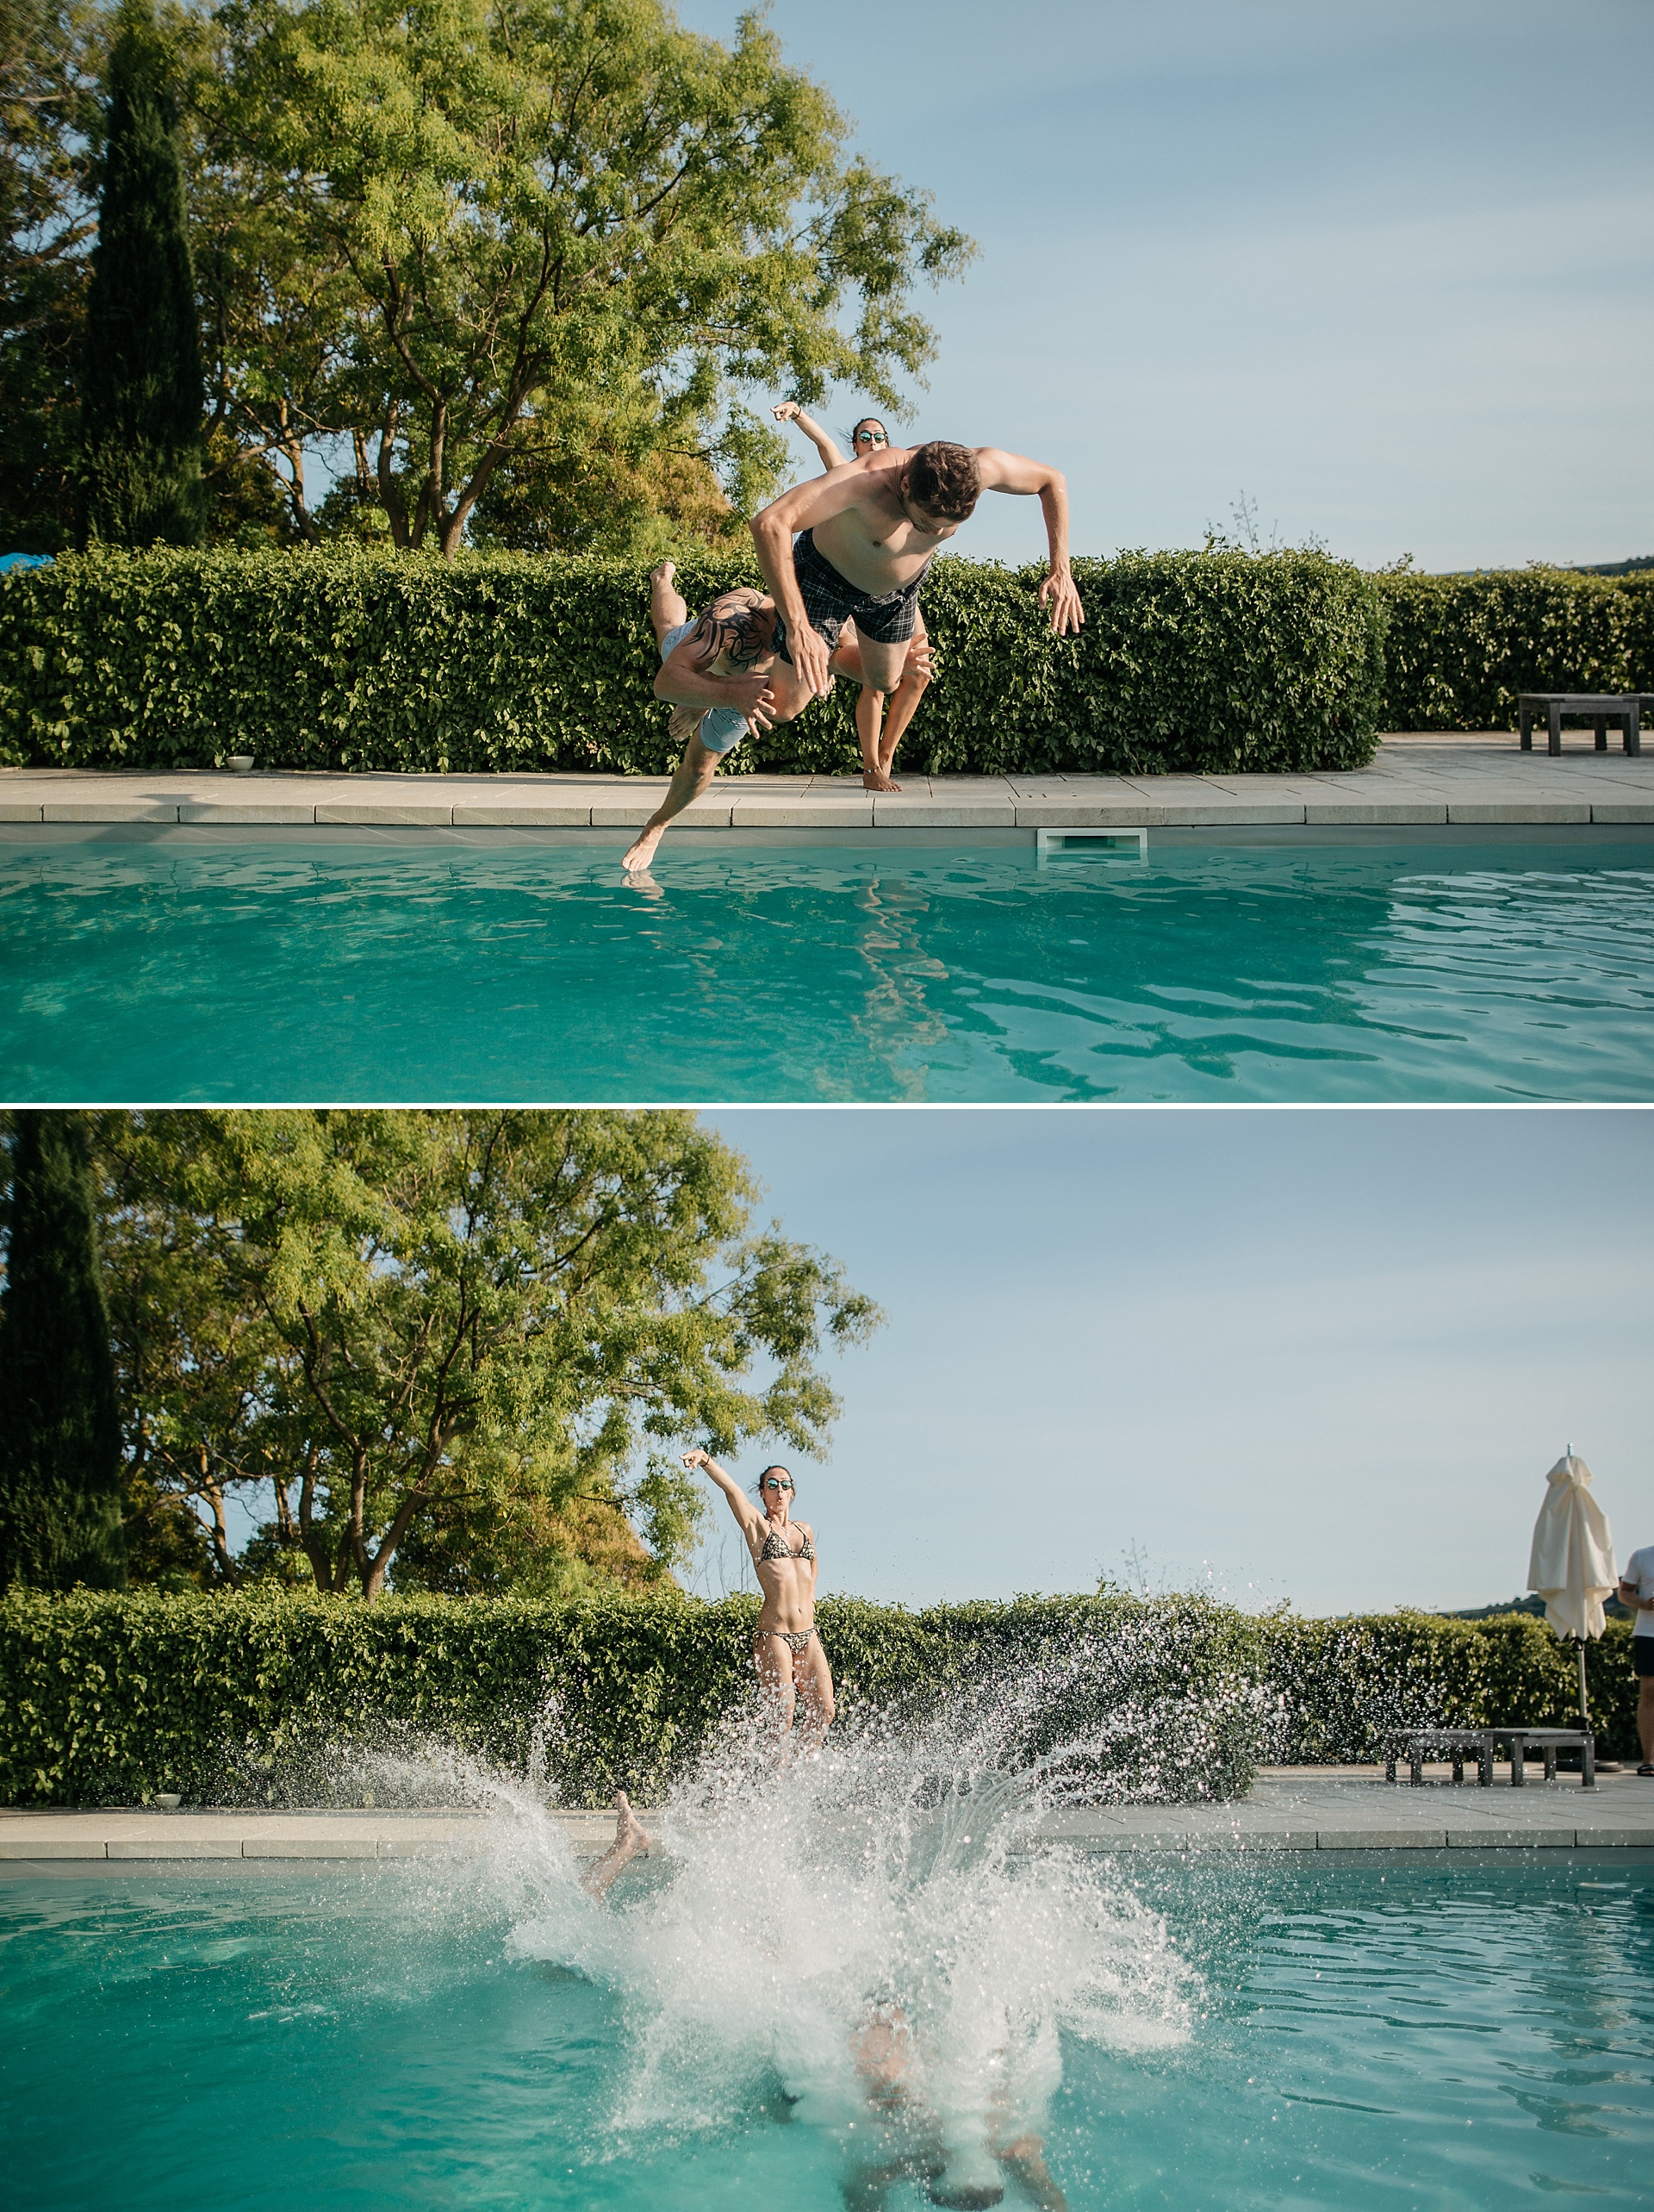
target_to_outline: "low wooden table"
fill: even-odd
[[[1399,1756],[1407,1756],[1411,1786],[1421,1786],[1423,1762],[1432,1753],[1444,1754],[1451,1759],[1454,1784],[1462,1784],[1467,1753],[1474,1752],[1480,1786],[1491,1786],[1493,1753],[1488,1730],[1441,1729],[1396,1731],[1384,1738],[1385,1780],[1394,1785]]]
[[[1591,1730],[1582,1729],[1523,1728],[1496,1727],[1485,1731],[1489,1742],[1489,1761],[1495,1748],[1502,1746],[1509,1748],[1512,1786],[1521,1786],[1525,1780],[1525,1761],[1531,1746],[1543,1757],[1545,1780],[1555,1780],[1557,1773],[1557,1752],[1562,1748],[1579,1748],[1582,1754],[1582,1786],[1588,1789],[1595,1787],[1595,1736]]]
[[[1391,1731],[1383,1737],[1386,1783],[1395,1784],[1399,1760],[1405,1755],[1408,1764],[1410,1785],[1421,1786],[1423,1764],[1433,1754],[1451,1759],[1454,1784],[1462,1784],[1468,1754],[1474,1754],[1479,1786],[1491,1787],[1495,1752],[1502,1747],[1509,1750],[1512,1786],[1521,1786],[1525,1780],[1525,1761],[1530,1748],[1543,1760],[1546,1781],[1556,1779],[1558,1750],[1577,1748],[1582,1752],[1582,1787],[1595,1787],[1595,1740],[1591,1731],[1577,1729],[1493,1727],[1482,1729],[1427,1729]]]
[[[1533,751],[1533,726],[1536,717],[1544,716],[1548,728],[1548,754],[1561,755],[1561,726],[1563,717],[1588,719],[1594,724],[1596,751],[1606,751],[1607,722],[1617,720],[1623,726],[1622,751],[1629,756],[1640,756],[1640,718],[1645,695],[1522,694],[1518,698],[1520,750]]]

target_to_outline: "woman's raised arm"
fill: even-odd
[[[774,406],[772,412],[776,421],[793,421],[815,446],[825,470],[844,464],[844,458],[830,435],[812,421],[796,402],[786,401]]]
[[[760,1517],[755,1506],[742,1490],[732,1476],[704,1450],[698,1448],[682,1455],[682,1463],[687,1469],[701,1468],[724,1493],[743,1533],[749,1536]]]

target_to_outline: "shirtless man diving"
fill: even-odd
[[[1037,595],[1059,636],[1079,630],[1085,617],[1068,565],[1066,482],[1060,470],[998,449],[934,442],[915,448],[878,449],[789,491],[755,517],[751,528],[769,595],[743,588],[720,595],[694,623],[665,563],[651,574],[651,614],[662,659],[654,690],[678,707],[670,727],[693,733],[664,799],[621,861],[628,873],[647,869],[666,826],[709,784],[721,758],[750,726],[761,730],[793,720],[812,698],[827,695],[836,671],[886,694],[898,689],[915,630],[919,589],[936,552],[969,518],[983,489],[1041,498],[1049,545],[1048,572]],[[855,643],[841,640],[842,628],[854,619]]]
[[[760,513],[750,525],[762,570],[776,606],[775,644],[781,664],[771,672],[772,720],[788,720],[830,688],[830,665],[843,622],[854,619],[866,682],[886,693],[898,687],[913,632],[919,590],[936,551],[968,520],[985,489],[1041,498],[1049,548],[1048,571],[1038,594],[1059,636],[1079,630],[1085,617],[1069,567],[1066,482],[1059,470],[998,449],[932,441],[918,447],[877,449],[790,490]]]

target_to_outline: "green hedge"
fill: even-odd
[[[142,769],[203,765],[249,751],[267,769],[444,770],[664,771],[670,763],[666,711],[650,689],[656,664],[643,571],[602,558],[469,556],[455,563],[332,547],[303,552],[103,552],[0,578],[0,759],[10,764]],[[1088,618],[1078,639],[1054,639],[1034,596],[1040,573],[948,558],[938,563],[923,601],[942,669],[913,726],[906,757],[936,772],[1290,770],[1356,767],[1371,758],[1382,692],[1384,605],[1374,581],[1321,553],[1137,555],[1074,564]],[[743,745],[732,770],[850,770],[858,762],[848,684],[793,725]],[[753,570],[711,557],[679,577],[691,609]]]
[[[618,1782],[652,1796],[706,1748],[721,1721],[750,1695],[751,1598],[707,1605],[678,1598],[582,1603],[393,1597],[375,1606],[270,1590],[233,1596],[78,1592],[62,1598],[14,1591],[0,1602],[0,1801],[131,1804],[169,1787],[196,1801],[322,1802],[339,1784],[341,1750],[421,1740],[451,1744],[521,1773],[543,1760],[567,1801],[602,1803]],[[984,1732],[1016,1761],[1052,1757],[1066,1740],[1106,1738],[1106,1754],[1057,1764],[1068,1789],[1079,1797],[1234,1795],[1246,1789],[1259,1757],[1328,1761],[1372,1757],[1378,1729],[1410,1720],[1471,1726],[1502,1718],[1564,1723],[1573,1708],[1570,1654],[1529,1615],[1470,1623],[1407,1614],[1328,1622],[1246,1616],[1197,1599],[1075,1598],[907,1610],[843,1598],[823,1602],[819,1617],[848,1717],[896,1707],[911,1727]],[[1625,1623],[1590,1651],[1591,1697],[1605,1753],[1632,1750],[1634,1702]]]
[[[1654,689],[1654,571],[1614,578],[1537,567],[1522,570],[1459,576],[1387,574],[1377,578],[1388,609],[1385,691],[1381,726],[1388,730],[1514,729],[1518,692],[1542,690],[1614,692]]]

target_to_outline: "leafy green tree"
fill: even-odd
[[[102,18],[84,0],[0,0],[0,549],[53,553],[73,543],[79,429],[78,374],[84,340],[87,259],[96,221],[91,174],[101,124],[96,77],[102,64]]]
[[[195,281],[186,223],[173,60],[148,0],[121,0],[111,53],[97,244],[92,256],[82,378],[83,539],[127,545],[197,543],[204,532],[205,499],[202,479],[203,387]]]
[[[124,1471],[114,1362],[95,1231],[94,1189],[84,1129],[75,1114],[31,1111],[17,1113],[10,1142],[10,1199],[5,1295],[0,1305],[0,1587],[16,1582],[50,1589],[120,1586],[127,1578],[121,1518]]]
[[[217,203],[257,213],[222,225],[223,377],[272,436],[286,423],[349,429],[359,469],[398,545],[457,550],[473,515],[492,501],[492,532],[563,543],[592,527],[594,503],[574,501],[596,414],[622,426],[612,446],[636,473],[645,451],[715,465],[752,492],[779,455],[727,409],[731,390],[755,381],[817,397],[830,377],[852,381],[894,408],[898,373],[919,374],[934,350],[934,334],[909,303],[916,283],[955,274],[972,249],[960,234],[935,222],[926,198],[845,154],[846,125],[822,89],[782,64],[776,39],[756,15],[743,18],[732,47],[684,31],[659,0],[227,0],[208,139],[218,150]]]
[[[754,1193],[741,1160],[685,1113],[563,1112],[275,1111],[109,1117],[103,1133],[109,1246],[132,1449],[146,1468],[221,1522],[225,1492],[270,1480],[277,1512],[246,1563],[220,1556],[226,1580],[302,1552],[320,1588],[378,1596],[395,1562],[412,1588],[564,1591],[591,1581],[634,1586],[664,1575],[692,1540],[702,1502],[668,1449],[693,1436],[724,1451],[762,1434],[809,1449],[830,1427],[837,1400],[817,1363],[824,1342],[859,1343],[879,1317],[832,1262],[749,1221]]]

